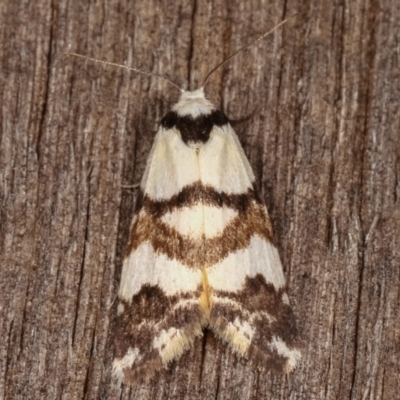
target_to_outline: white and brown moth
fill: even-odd
[[[290,372],[300,360],[294,314],[289,304],[281,262],[273,240],[272,228],[265,204],[256,193],[254,174],[237,137],[225,115],[206,98],[203,89],[212,72],[247,46],[244,46],[212,70],[199,90],[182,92],[179,101],[163,119],[149,156],[142,181],[131,228],[126,257],[124,261],[118,298],[117,318],[114,333],[115,355],[112,374],[121,382],[132,384],[138,380],[150,378],[160,369],[179,356],[192,345],[196,337],[201,336],[204,328],[208,328],[229,345],[234,352],[246,358],[259,369]],[[261,39],[288,20],[285,20],[257,40]]]
[[[140,378],[150,378],[156,371],[181,355],[207,327],[229,344],[233,351],[246,358],[260,368],[289,372],[295,367],[301,355],[296,346],[296,330],[294,318],[285,289],[285,281],[279,256],[273,241],[272,229],[266,208],[255,189],[252,169],[226,116],[205,97],[203,89],[182,92],[178,102],[162,120],[152,148],[142,180],[121,277],[115,339],[114,375],[121,381],[130,384]]]

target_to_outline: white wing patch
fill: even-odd
[[[253,188],[254,176],[249,163],[242,149],[238,144],[237,136],[229,125],[221,127],[214,127],[210,134],[210,138],[206,144],[200,149],[198,158],[201,181],[205,186],[210,186],[221,192],[229,194],[237,194],[246,193],[247,190]]]
[[[157,254],[150,243],[144,242],[133,252],[125,260],[121,278],[121,283],[119,293],[119,297],[130,302],[133,296],[139,292],[143,285],[158,286],[168,296],[181,292],[191,292],[196,290],[201,283],[202,278],[201,271],[189,269],[178,261],[174,259],[169,259],[165,254]]]
[[[207,238],[211,238],[220,235],[228,224],[238,215],[237,211],[231,209],[226,207],[214,207],[201,204],[198,204],[191,207],[183,207],[175,210],[164,215],[161,219],[164,223],[178,231],[180,234],[188,236],[194,239],[201,239],[203,235]]]
[[[121,358],[114,359],[113,366],[113,372],[114,376],[116,376],[119,382],[123,382],[122,381],[124,377],[124,373],[123,372],[125,368],[131,368],[135,361],[140,360],[140,353],[138,348],[132,348],[130,347],[127,352],[125,356]]]
[[[278,354],[279,354],[288,359],[288,369],[289,371],[293,369],[301,359],[301,354],[299,350],[295,349],[290,349],[283,340],[278,337],[274,336],[273,335],[271,346],[273,349],[277,350]]]
[[[178,329],[173,327],[167,330],[162,330],[158,336],[154,338],[153,344],[153,348],[157,349],[161,356],[163,363],[166,364],[171,360],[175,358],[177,353],[181,353],[190,346],[191,340],[183,333]]]
[[[285,286],[285,281],[278,253],[275,247],[264,239],[254,235],[250,242],[250,245],[246,248],[230,254],[220,262],[207,268],[207,273],[210,287],[215,290],[235,292],[242,289],[246,278],[254,277],[258,274],[263,275],[267,283],[271,283],[277,290]],[[231,273],[232,269],[236,273]]]
[[[161,128],[157,134],[155,140],[142,181],[141,187],[145,194],[155,201],[168,200],[174,195],[178,194],[184,187],[199,181],[200,177],[198,167],[196,149],[190,148],[182,142],[179,132],[175,129],[167,130]],[[170,161],[174,159],[179,160],[179,163]]]

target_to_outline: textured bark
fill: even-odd
[[[9,399],[343,399],[396,399],[400,390],[400,228],[400,63],[398,47],[400,38],[400,4],[398,0],[368,0],[233,1],[79,0],[1,1],[0,6],[0,220],[1,224],[0,321],[0,398]],[[167,75],[181,86],[198,87],[208,70],[243,45],[297,11],[300,15],[275,33],[237,56],[213,75],[207,88],[208,97],[231,118],[251,163],[270,212],[304,346],[301,366],[288,377],[258,373],[239,359],[209,332],[187,353],[148,385],[120,389],[111,381],[112,339],[116,296],[136,191],[122,186],[139,182],[159,122],[180,94],[162,80],[64,56],[66,50]]]

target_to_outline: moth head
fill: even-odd
[[[190,117],[194,119],[201,116],[211,114],[212,111],[215,110],[215,106],[205,97],[204,90],[205,89],[201,88],[193,91],[184,91],[182,92],[178,102],[173,106],[172,111],[176,113],[179,117]]]

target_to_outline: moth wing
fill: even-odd
[[[127,254],[123,264],[115,333],[115,356],[113,366],[113,374],[121,381],[130,384],[141,378],[148,379],[159,369],[182,354],[191,344],[196,336],[202,335],[202,327],[207,324],[200,303],[200,295],[202,287],[202,275],[201,270],[188,267],[179,257],[182,253],[182,244],[186,241],[178,227],[183,225],[181,219],[183,217],[175,207],[179,202],[179,194],[184,187],[199,180],[199,173],[195,151],[184,145],[176,129],[165,129],[161,127],[157,135],[151,151],[141,185],[141,190],[132,224]],[[194,223],[191,229],[198,229]]]
[[[230,126],[214,127],[210,139],[205,145],[200,154],[200,171],[202,184],[213,186],[216,191],[222,190],[225,194],[219,208],[220,214],[219,219],[225,221],[219,235],[206,239],[205,248],[213,252],[214,257],[206,258],[206,267],[211,307],[210,326],[217,335],[226,341],[235,352],[247,358],[261,369],[272,369],[288,372],[294,368],[300,358],[300,353],[296,347],[296,330],[294,317],[285,290],[285,280],[278,252],[272,240],[272,228],[265,205],[259,200],[253,187],[254,175],[235,133]],[[214,206],[212,213],[205,207],[205,231],[213,229],[218,212]],[[237,213],[233,218],[226,218],[228,211]]]

